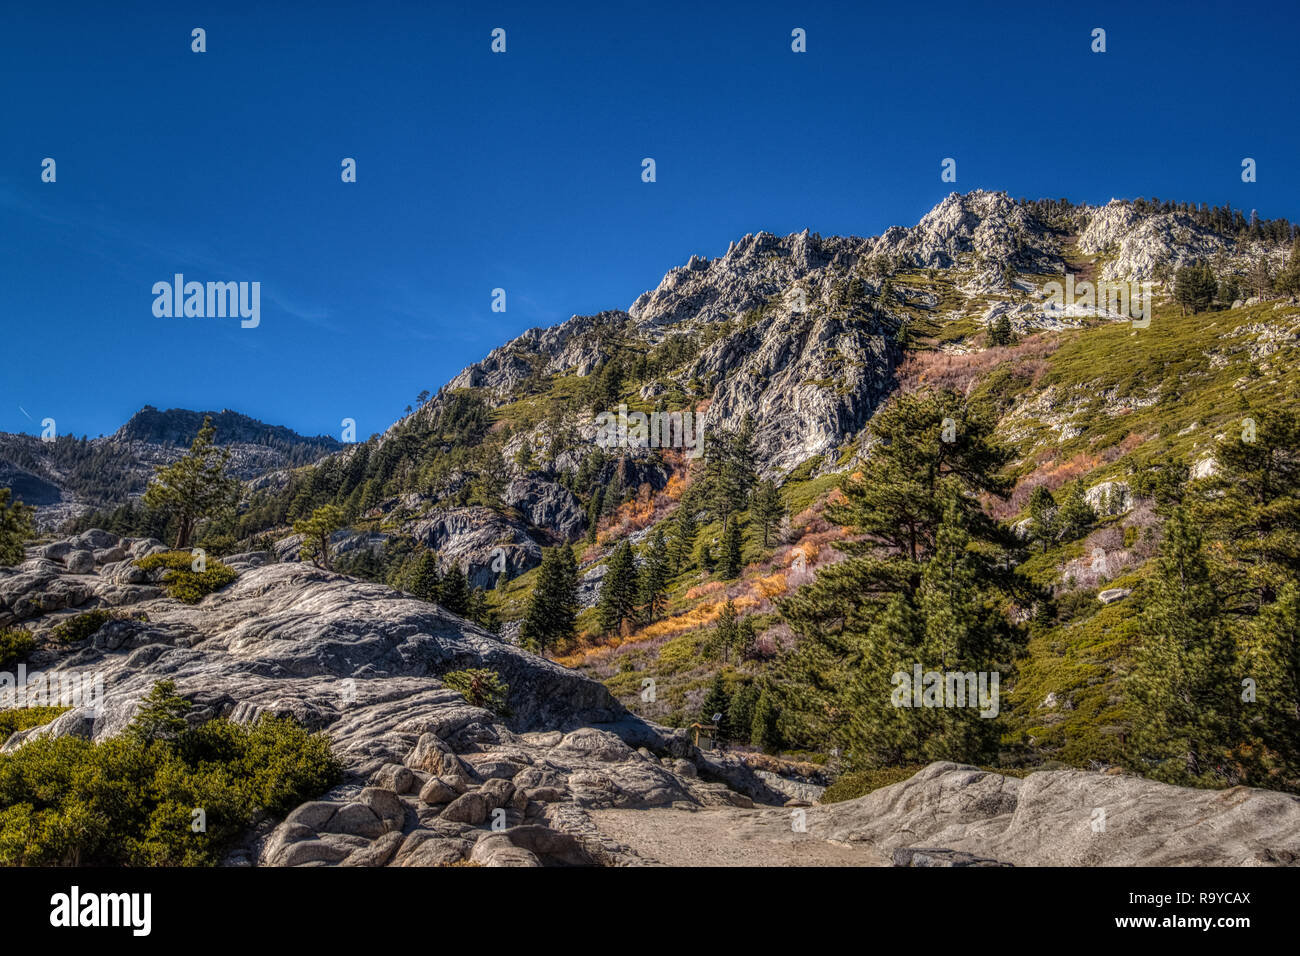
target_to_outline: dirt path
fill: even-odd
[[[806,833],[793,832],[790,810],[768,809],[707,808],[698,810],[664,809],[589,811],[591,821],[607,836],[635,850],[644,860],[671,866],[884,866],[888,864],[870,849],[829,843]]]

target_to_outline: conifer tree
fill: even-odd
[[[319,568],[330,570],[332,566],[330,540],[333,533],[343,526],[344,520],[342,509],[332,504],[315,509],[309,517],[293,523],[293,531],[303,537],[299,555],[305,560],[309,560]]]
[[[23,559],[25,542],[35,537],[33,518],[35,509],[18,501],[10,502],[11,490],[7,488],[0,488],[0,567],[10,566],[20,563]]]
[[[640,603],[643,610],[643,619],[647,624],[655,621],[663,611],[666,603],[668,582],[670,578],[669,556],[667,543],[662,527],[657,527],[649,544],[645,549],[643,562],[639,572]]]
[[[1238,706],[1233,643],[1223,626],[1220,603],[1203,548],[1201,533],[1186,508],[1178,508],[1166,523],[1151,596],[1141,614],[1140,641],[1126,687],[1135,712],[1130,743],[1136,768],[1165,782],[1187,784],[1232,780],[1229,750],[1237,735]]]
[[[743,567],[741,532],[738,521],[733,520],[726,528],[723,535],[722,551],[719,564],[719,571],[723,578],[730,579],[738,577]]]
[[[440,591],[441,580],[439,574],[437,556],[432,550],[424,549],[418,558],[409,576],[407,587],[413,595],[424,601],[432,603],[437,601]]]
[[[774,696],[768,688],[764,687],[760,692],[754,707],[751,725],[750,743],[766,753],[775,753],[780,747],[781,741],[778,729],[778,709]]]
[[[769,547],[773,530],[778,526],[785,513],[785,509],[780,492],[775,482],[769,479],[761,482],[755,492],[752,505],[753,515],[759,526],[763,548]]]
[[[206,416],[188,453],[171,464],[156,466],[155,475],[143,497],[146,507],[166,513],[177,522],[176,550],[188,547],[198,523],[203,519],[216,517],[234,508],[241,487],[238,480],[225,474],[230,452],[215,445],[215,429],[210,416]]]
[[[717,738],[723,740],[731,737],[731,729],[729,725],[729,715],[731,700],[727,692],[722,674],[718,672],[714,677],[709,690],[701,706],[699,721],[705,724],[714,724],[718,727]],[[716,722],[713,715],[720,715]]]
[[[752,730],[754,710],[758,695],[758,689],[755,683],[751,681],[740,686],[732,693],[727,713],[727,724],[730,738],[743,743],[749,742]]]
[[[698,531],[694,515],[695,508],[693,496],[685,496],[680,504],[673,526],[670,549],[670,560],[673,573],[680,573],[687,569],[693,558],[696,539]]]
[[[567,545],[544,549],[541,567],[521,627],[520,636],[524,646],[542,653],[573,637],[578,607],[577,594],[577,565],[571,546]]]
[[[438,603],[448,611],[461,616],[466,616],[470,608],[471,595],[467,578],[458,563],[453,562],[447,573],[443,577],[439,587],[438,596]]]
[[[597,530],[604,503],[604,485],[597,485],[593,492],[588,504],[587,513],[587,521],[586,540],[590,543],[595,543],[597,536]]]
[[[1033,538],[1041,544],[1042,550],[1045,554],[1050,545],[1057,540],[1057,506],[1051,491],[1044,485],[1038,485],[1032,490],[1029,501],[1029,511],[1032,522],[1031,531]]]
[[[637,570],[630,543],[624,540],[614,551],[609,560],[608,568],[602,584],[598,608],[598,618],[601,628],[607,633],[612,633],[621,629],[623,623],[635,621],[636,617],[638,591]]]

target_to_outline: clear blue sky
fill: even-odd
[[[1300,220],[1300,133],[1295,44],[1300,22],[1296,3],[1167,3],[809,3],[473,4],[404,3],[8,4],[0,37],[0,298],[5,356],[0,363],[0,430],[39,432],[41,418],[55,417],[61,433],[110,433],[142,405],[233,409],[307,433],[334,433],[351,416],[361,438],[388,426],[423,387],[435,391],[462,367],[522,330],[630,302],[694,253],[715,257],[748,231],[874,235],[893,224],[911,224],[954,187],[939,181],[941,159],[958,159],[957,187],[1098,202],[1141,195],[1219,204]],[[179,272],[194,280],[262,282],[261,327],[242,330],[236,320],[154,318],[152,285]],[[341,158],[357,158],[358,183],[340,182]],[[492,28],[507,29],[507,54],[489,52]],[[1240,161],[1256,158],[1259,182],[1241,183]],[[1091,28],[1106,28],[1108,52],[1091,53]],[[207,53],[191,53],[191,28],[207,29]],[[790,52],[792,28],[807,30],[807,54]],[[641,159],[656,158],[658,182],[641,183]],[[57,160],[57,183],[40,182],[42,158]],[[507,289],[508,312],[491,312],[492,288]]]

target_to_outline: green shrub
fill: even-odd
[[[221,589],[235,580],[238,576],[237,572],[215,558],[206,558],[204,572],[193,571],[193,554],[188,551],[169,551],[146,556],[135,561],[136,566],[147,571],[163,568],[167,569],[162,581],[170,596],[184,603],[196,604],[209,594]]]
[[[29,631],[16,628],[5,628],[0,630],[0,669],[23,659],[29,654],[35,643]]]
[[[47,723],[70,708],[54,706],[44,707],[17,707],[0,710],[0,743],[4,742],[14,733]]]
[[[503,715],[508,715],[509,711],[506,705],[509,689],[496,672],[489,669],[471,669],[460,671],[449,671],[441,677],[444,684],[461,693],[472,706],[482,707]]]
[[[65,643],[71,643],[80,641],[90,637],[114,616],[111,612],[103,609],[94,609],[74,616],[53,628],[51,635],[55,640]]]
[[[290,718],[266,716],[250,727],[218,718],[168,740],[147,740],[138,734],[124,734],[99,744],[75,737],[36,738],[0,761],[0,865],[58,865],[147,866],[214,865],[261,811],[277,816],[329,789],[341,774],[326,737],[309,733]],[[205,828],[194,831],[200,808]]]
[[[820,802],[824,804],[853,799],[863,796],[875,790],[908,779],[924,767],[924,764],[857,771],[843,774],[830,785],[823,794]]]

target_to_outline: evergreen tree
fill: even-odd
[[[1130,741],[1134,763],[1141,771],[1170,783],[1234,782],[1229,750],[1236,736],[1238,707],[1233,642],[1224,630],[1219,599],[1213,583],[1200,532],[1187,510],[1179,507],[1167,522],[1151,593],[1141,615],[1140,641],[1126,686],[1135,712]]]
[[[424,549],[416,561],[407,583],[407,589],[418,598],[426,602],[435,603],[438,599],[441,587],[441,580],[439,574],[437,556],[432,550]]]
[[[702,572],[710,573],[714,570],[715,562],[710,542],[708,539],[700,539],[697,549],[696,562]]]
[[[678,574],[687,569],[692,560],[698,531],[694,515],[694,501],[687,496],[681,501],[673,527],[670,550],[670,557],[672,572]]]
[[[723,578],[730,579],[738,577],[743,567],[741,534],[738,521],[732,521],[724,530],[721,556],[719,564],[719,571]]]
[[[191,702],[177,693],[174,681],[160,680],[155,682],[148,694],[140,700],[136,713],[127,729],[128,736],[142,743],[151,743],[156,741],[175,742],[188,728],[186,717],[192,706]]]
[[[35,537],[33,521],[35,509],[18,501],[10,502],[11,490],[7,488],[0,488],[0,567],[11,566],[22,562],[25,555],[24,546],[27,541]]]
[[[1254,615],[1274,600],[1286,582],[1300,580],[1300,417],[1288,409],[1251,410],[1241,426],[1219,443],[1214,454],[1220,468],[1215,476],[1195,483],[1191,505],[1198,523],[1218,543],[1233,572],[1223,597],[1230,610],[1239,615]]]
[[[1002,315],[989,326],[988,336],[990,345],[997,346],[1008,346],[1014,343],[1015,335],[1008,315]]]
[[[188,547],[199,521],[217,516],[234,508],[240,489],[240,481],[225,474],[230,452],[215,445],[215,429],[209,416],[205,416],[204,421],[188,453],[171,464],[156,466],[154,478],[142,498],[146,506],[170,515],[177,522],[176,550]]]
[[[775,482],[769,479],[761,482],[755,492],[752,504],[753,515],[761,531],[763,549],[769,548],[772,533],[785,515],[785,509],[780,492]]]
[[[738,623],[738,613],[734,603],[729,599],[722,608],[709,643],[710,649],[720,657],[724,663],[728,662],[733,651],[737,649],[739,636]]]
[[[758,696],[758,687],[751,681],[742,685],[732,694],[727,712],[727,725],[729,732],[729,737],[743,743],[749,742],[752,729],[754,711]]]
[[[731,703],[722,674],[718,672],[714,677],[700,710],[699,723],[717,725],[717,739],[724,740],[731,736],[731,729],[729,725],[729,712]],[[721,715],[716,721],[713,715]]]
[[[653,623],[662,613],[666,604],[668,583],[670,579],[669,555],[667,543],[662,527],[657,527],[653,536],[645,551],[642,565],[639,573],[640,601],[643,611],[643,620],[647,623]]]
[[[922,662],[928,615],[936,618],[933,635],[950,634],[950,640],[966,641],[963,617],[944,627],[936,599],[922,600],[928,565],[941,553],[952,566],[955,536],[967,541],[959,564],[972,563],[977,582],[961,596],[983,609],[1016,600],[1028,604],[1036,592],[998,557],[1019,546],[1015,538],[986,515],[977,496],[1005,497],[1010,483],[1000,474],[1012,454],[992,440],[993,416],[950,390],[899,395],[874,416],[871,426],[871,456],[841,484],[843,499],[827,508],[829,520],[853,529],[860,537],[835,545],[847,559],[821,569],[816,579],[777,603],[784,619],[803,640],[782,661],[776,692],[784,707],[783,727],[811,746],[844,746],[862,751],[855,759],[866,764],[908,752],[904,742],[925,736],[925,714],[903,714],[890,703],[892,675]],[[973,650],[967,670],[1004,672],[1004,660],[979,659]],[[881,743],[862,745],[880,727]],[[964,753],[948,752],[946,759],[969,760]],[[971,636],[972,649],[988,643]],[[853,726],[860,715],[867,729]],[[981,630],[993,627],[981,616]]]
[[[1038,485],[1032,490],[1029,501],[1029,510],[1032,523],[1031,532],[1034,540],[1040,542],[1044,553],[1057,538],[1057,506],[1051,491],[1044,485]]]
[[[781,741],[778,729],[778,709],[773,694],[765,686],[760,692],[754,707],[750,733],[750,743],[766,753],[774,753],[780,749]]]
[[[586,540],[590,543],[595,543],[597,536],[597,530],[604,503],[604,485],[597,485],[588,501]]]
[[[461,616],[466,616],[470,608],[471,595],[467,578],[458,563],[453,562],[440,584],[438,594],[438,603],[448,611]]]
[[[1055,519],[1057,535],[1060,540],[1067,541],[1077,540],[1085,535],[1095,525],[1097,518],[1096,513],[1086,500],[1082,482],[1075,482],[1070,487],[1060,504]]]
[[[1266,606],[1253,623],[1245,655],[1245,674],[1256,682],[1255,700],[1246,702],[1243,708],[1249,717],[1252,735],[1261,740],[1267,752],[1260,778],[1251,783],[1276,789],[1300,790],[1300,587],[1293,581],[1284,585],[1276,601]]]
[[[609,560],[608,569],[603,580],[598,605],[598,620],[603,631],[610,633],[620,630],[624,622],[634,622],[636,617],[638,591],[637,570],[630,543],[624,540],[614,551]]]
[[[344,518],[342,510],[337,506],[331,504],[315,509],[310,517],[293,523],[293,531],[303,537],[300,552],[302,559],[309,560],[319,568],[331,570],[330,540],[333,533],[343,525]]]
[[[735,431],[721,428],[708,433],[705,438],[705,465],[703,483],[712,513],[724,522],[724,532],[733,514],[745,508],[751,490],[756,481],[754,443],[754,425],[747,415]]]
[[[1174,300],[1180,305],[1183,315],[1204,311],[1213,302],[1218,290],[1217,284],[1213,272],[1208,264],[1198,262],[1178,269],[1175,274]]]
[[[578,606],[577,591],[577,565],[571,546],[565,545],[559,547],[544,549],[536,585],[532,591],[521,627],[520,636],[524,646],[541,653],[574,637]]]

